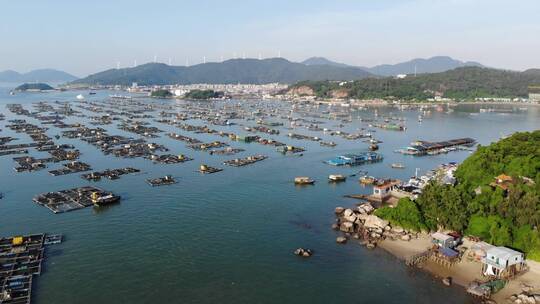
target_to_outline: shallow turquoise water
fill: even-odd
[[[94,170],[132,166],[143,170],[142,174],[125,176],[115,181],[105,180],[94,184],[123,196],[121,204],[98,210],[92,208],[56,215],[32,202],[32,197],[39,193],[70,188],[89,184],[76,174],[53,177],[46,172],[57,167],[53,163],[47,170],[31,173],[15,173],[12,156],[0,157],[0,190],[5,196],[0,202],[0,235],[46,232],[65,234],[65,243],[48,248],[44,273],[38,278],[34,296],[35,303],[334,303],[344,301],[355,303],[469,303],[469,299],[460,288],[447,288],[427,275],[408,269],[393,257],[381,250],[370,251],[352,242],[344,246],[335,244],[336,233],[331,228],[334,207],[352,205],[356,201],[344,198],[345,194],[368,193],[371,189],[360,187],[355,177],[338,185],[326,184],[326,176],[335,173],[351,174],[359,169],[339,168],[326,165],[321,162],[340,153],[366,150],[366,143],[325,136],[321,133],[298,130],[301,134],[314,134],[339,143],[336,148],[320,147],[318,143],[292,140],[283,135],[269,137],[308,148],[303,157],[283,156],[270,147],[253,144],[234,143],[230,146],[247,149],[238,156],[260,153],[270,156],[266,161],[242,168],[225,167],[220,162],[237,156],[213,156],[185,148],[184,143],[163,136],[152,141],[165,144],[173,154],[183,153],[194,158],[193,162],[177,165],[155,165],[144,159],[123,159],[103,155],[92,146],[81,141],[61,138],[58,143],[73,143],[82,153],[80,160],[91,164]],[[470,152],[464,151],[423,158],[406,157],[392,152],[416,139],[439,140],[471,136],[484,145],[514,131],[540,129],[539,108],[535,107],[509,114],[487,113],[472,115],[480,106],[461,106],[450,114],[434,112],[420,124],[416,120],[418,112],[383,108],[378,114],[391,113],[407,118],[407,132],[377,130],[376,137],[383,141],[380,152],[385,156],[384,162],[360,167],[375,176],[405,178],[414,174],[414,167],[423,172],[445,162],[463,160]],[[0,112],[6,114],[6,120],[0,122],[1,136],[18,136],[20,142],[28,142],[29,138],[4,127],[13,116],[4,106],[9,103],[23,103],[29,109],[33,101],[73,100],[77,92],[8,95],[8,89],[3,86],[0,90]],[[144,179],[170,174],[180,179],[174,186],[151,188]],[[298,175],[310,176],[320,181],[313,187],[295,187],[291,181]],[[195,172],[200,162],[226,168],[222,173],[202,175]],[[225,140],[218,136],[194,134],[156,123],[160,128],[205,140]],[[317,253],[306,261],[291,254],[299,246],[311,248]],[[389,163],[402,162],[408,167],[404,170],[391,169]],[[367,124],[355,120],[348,128],[352,131]],[[134,135],[116,130],[115,125],[104,126],[115,134]],[[90,99],[100,100],[110,92],[100,92]],[[372,111],[353,114],[367,118]],[[240,126],[212,128],[238,130]],[[54,135],[60,132],[53,128],[47,134]]]

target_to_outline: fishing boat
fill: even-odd
[[[295,177],[294,182],[295,184],[300,185],[308,185],[316,183],[314,182],[316,181],[308,177]]]
[[[76,99],[81,100],[85,99],[83,98],[85,97],[81,94],[80,94],[76,96]]]
[[[404,169],[405,167],[406,166],[400,163],[392,163],[391,166],[392,168],[397,169]]]
[[[329,175],[329,178],[328,176],[329,181],[334,182],[341,182],[346,180],[346,177],[344,175],[338,174],[331,174],[333,175]]]

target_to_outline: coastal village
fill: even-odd
[[[381,207],[396,207],[402,198],[417,199],[427,185],[434,183],[453,185],[457,182],[454,173],[460,165],[454,162],[442,164],[428,172],[417,172],[406,181],[389,176],[373,176],[368,173],[369,165],[384,162],[384,153],[396,153],[411,157],[428,157],[460,151],[473,152],[477,143],[475,138],[441,138],[437,141],[416,139],[407,146],[394,151],[385,151],[384,143],[377,138],[377,132],[407,132],[407,124],[419,124],[433,112],[453,111],[451,107],[437,104],[411,105],[396,105],[391,115],[379,115],[378,108],[366,105],[352,106],[350,102],[324,108],[318,103],[296,99],[285,102],[271,101],[284,88],[279,85],[251,86],[209,85],[165,87],[179,96],[190,90],[226,90],[228,96],[251,96],[241,102],[232,99],[206,100],[182,100],[174,103],[149,101],[146,96],[130,95],[156,89],[141,88],[135,84],[124,93],[99,100],[89,99],[81,93],[71,102],[41,102],[30,104],[8,104],[9,118],[2,116],[3,126],[21,137],[0,136],[0,157],[13,157],[13,174],[31,174],[45,169],[53,179],[63,175],[77,176],[88,182],[89,186],[54,189],[46,193],[35,193],[34,203],[57,214],[70,212],[90,207],[99,209],[123,201],[122,195],[91,185],[99,181],[111,183],[123,176],[145,174],[140,168],[120,166],[99,171],[93,170],[94,164],[81,161],[81,145],[90,146],[109,159],[142,159],[157,166],[167,167],[171,173],[163,176],[148,176],[140,182],[140,187],[149,187],[148,191],[159,191],[160,186],[181,187],[182,181],[174,176],[175,168],[186,163],[196,163],[198,168],[193,174],[219,174],[224,170],[236,170],[275,158],[290,161],[309,153],[308,143],[317,143],[321,148],[331,151],[343,140],[357,143],[358,150],[345,153],[335,153],[335,157],[324,160],[324,164],[337,172],[326,176],[291,176],[288,183],[297,187],[326,187],[321,181],[331,184],[354,180],[361,187],[370,187],[372,194],[347,194],[358,203],[354,206],[335,207],[336,222],[331,226],[337,233],[337,244],[357,243],[371,249],[382,248],[402,259],[408,267],[424,269],[438,277],[444,285],[461,284],[473,297],[486,301],[493,299],[501,303],[509,299],[514,303],[540,303],[538,280],[540,273],[539,263],[526,259],[524,253],[502,246],[496,246],[457,231],[415,232],[390,223],[374,214]],[[41,272],[40,265],[46,245],[60,243],[61,237],[42,234],[0,238],[0,303],[30,303],[33,276]],[[215,158],[226,156],[225,160],[207,163],[163,143],[159,138],[169,138],[195,154],[203,153]],[[493,178],[491,187],[506,190],[513,182],[513,177],[502,174]],[[366,111],[371,117],[360,121],[362,126],[351,132],[352,111]],[[317,255],[317,248],[290,248],[293,254],[306,258]],[[400,111],[414,111],[418,113],[418,121],[408,121],[399,115]],[[264,148],[265,154],[250,152],[250,144]],[[405,169],[406,163],[387,164],[394,170]],[[338,173],[343,168],[354,168],[355,174]],[[229,126],[236,126],[238,131],[232,131]],[[201,135],[214,140],[202,140]]]

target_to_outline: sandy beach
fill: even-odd
[[[457,284],[466,288],[470,282],[482,278],[481,271],[482,266],[480,262],[468,260],[465,253],[464,258],[456,265],[450,268],[442,266],[430,260],[422,264],[421,269],[427,271],[438,278],[451,277],[454,284]],[[527,264],[530,268],[529,271],[512,280],[500,291],[492,296],[492,299],[498,303],[505,303],[510,296],[521,293],[524,286],[530,286],[535,291],[540,291],[540,263],[533,261],[527,260]],[[406,241],[385,239],[379,243],[379,247],[387,251],[398,258],[404,260],[414,255],[424,251],[431,246],[431,239],[429,235],[425,234],[419,234],[418,238],[410,241]],[[466,241],[465,246],[469,248],[473,243]]]

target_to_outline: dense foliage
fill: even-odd
[[[455,174],[458,181],[457,185],[442,185],[434,182],[425,187],[423,192],[415,202],[401,200],[396,208],[383,208],[377,211],[378,215],[395,223],[414,230],[421,230],[425,227],[430,230],[435,230],[440,227],[465,232],[465,234],[475,236],[495,245],[511,247],[525,252],[530,259],[540,260],[540,131],[519,133],[485,147],[481,147],[461,164]],[[513,179],[506,184],[506,189],[495,184],[495,177],[504,173]]]
[[[152,91],[150,96],[156,98],[168,98],[172,97],[173,94],[168,90],[163,89],[159,89],[159,90]]]
[[[393,98],[405,100],[415,100],[420,101],[437,96],[442,96],[459,100],[480,97],[526,97],[528,93],[528,86],[540,82],[540,72],[536,71],[517,72],[475,67],[464,67],[439,73],[427,74],[421,74],[417,76],[409,75],[403,79],[399,79],[391,77],[381,78],[369,78],[343,83],[328,81],[307,81],[298,83],[292,87],[307,86],[313,89],[318,98],[332,98],[332,92],[339,89],[346,89],[349,93],[349,97],[358,99]]]
[[[401,198],[396,208],[387,207],[383,207],[376,210],[375,214],[380,217],[386,219],[391,223],[402,227],[406,229],[417,231],[423,231],[428,230],[425,224],[425,220],[416,203],[408,198]]]
[[[220,98],[224,96],[223,92],[220,92],[212,90],[191,90],[191,91],[185,94],[183,98],[190,99],[201,100],[205,100],[217,98]]]

